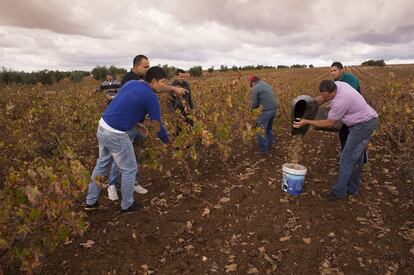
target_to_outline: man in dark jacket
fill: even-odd
[[[175,79],[171,85],[175,87],[181,87],[187,91],[182,97],[172,92],[169,93],[169,99],[168,104],[170,111],[174,112],[178,110],[185,120],[188,125],[193,126],[193,121],[189,117],[190,113],[193,108],[193,105],[189,83],[184,79],[186,79],[186,75],[185,71],[181,69],[176,69]],[[178,134],[181,130],[179,126],[177,126],[177,132]]]
[[[148,69],[150,66],[149,59],[144,55],[138,55],[133,59],[133,67],[130,72],[124,75],[124,76],[121,82],[121,87],[126,83],[131,80],[140,80],[144,79]],[[186,91],[184,88],[180,87],[176,87],[169,85],[163,87],[160,91],[157,91],[157,93],[163,93],[172,92],[178,95],[184,95]]]
[[[98,87],[98,91],[108,93],[116,93],[118,89],[119,89],[121,85],[119,81],[113,78],[113,76],[111,73],[107,73],[106,76],[106,80],[102,82],[99,88]]]
[[[120,82],[118,80],[114,79],[112,74],[108,72],[106,76],[106,80],[102,82],[100,86],[97,90],[99,92],[104,92],[106,95],[108,99],[108,103],[115,97],[118,91],[118,90],[121,86]]]

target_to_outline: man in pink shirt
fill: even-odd
[[[377,121],[378,115],[374,109],[366,103],[363,97],[348,84],[344,82],[328,80],[324,80],[319,84],[320,96],[315,98],[319,105],[326,102],[330,102],[330,109],[327,120],[312,120],[302,119],[294,123],[292,127],[299,128],[305,125],[309,125],[321,128],[329,128],[334,126],[335,122],[341,120],[345,125],[349,127],[349,135],[341,155],[338,177],[331,191],[324,195],[324,198],[329,201],[345,198],[349,195],[357,195],[359,191],[360,181],[363,163],[364,152],[377,125]]]

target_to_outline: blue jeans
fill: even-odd
[[[260,152],[262,153],[266,153],[274,142],[273,137],[273,132],[272,127],[276,112],[276,108],[271,110],[267,110],[263,111],[262,112],[259,118],[257,119],[256,126],[264,129],[264,136],[260,135],[262,134],[256,134],[259,147]]]
[[[345,197],[349,194],[357,194],[359,191],[360,181],[364,159],[364,152],[377,125],[377,118],[371,118],[373,119],[349,127],[349,134],[340,158],[340,163],[338,177],[336,182],[332,189],[331,193],[335,196],[340,197]]]
[[[115,185],[118,181],[119,178],[121,174],[121,172],[118,166],[115,161],[113,161],[109,175],[109,185]],[[128,135],[132,143],[135,139],[145,139],[145,135],[144,137],[139,131],[138,132],[134,126],[132,129],[131,129],[126,132]],[[136,182],[138,182],[139,174],[137,169],[136,180]],[[138,164],[138,159],[137,162]]]
[[[98,199],[102,187],[96,183],[96,178],[106,176],[112,160],[117,164],[120,169],[122,177],[121,192],[122,195],[121,208],[126,209],[130,207],[134,202],[133,193],[135,178],[137,171],[137,164],[132,143],[127,133],[113,133],[99,126],[97,133],[97,137],[99,145],[99,157],[92,174],[92,181],[89,185],[88,192],[86,199],[86,204],[93,205]]]
[[[342,152],[345,146],[349,133],[349,127],[344,124],[340,129],[338,133],[339,133],[340,146],[341,152]],[[364,158],[363,162],[364,164],[368,162],[368,157],[366,149],[364,152]]]

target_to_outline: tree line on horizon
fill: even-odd
[[[108,73],[111,73],[116,78],[120,79],[128,71],[125,69],[110,65],[112,66],[96,66],[90,71],[75,70],[71,71],[47,70],[42,70],[31,72],[17,71],[3,67],[0,72],[0,86],[11,84],[35,84],[40,83],[44,85],[50,85],[58,82],[66,78],[70,79],[74,83],[78,83],[86,76],[93,76],[95,80],[103,81]],[[268,66],[270,65],[254,65],[238,66],[234,65],[230,67],[223,65],[216,69],[214,66],[210,67],[206,70],[208,73],[212,73],[216,71],[220,72],[237,71],[262,70],[271,69],[305,68],[315,68],[312,64],[308,65],[304,64],[294,64],[290,66],[286,65]],[[203,70],[202,66],[195,66],[188,69],[188,72],[191,76],[198,77],[202,76],[204,70]],[[361,66],[386,66],[385,62],[382,58],[381,60],[368,60],[361,63]],[[167,74],[167,78],[169,79],[173,78],[177,69],[176,67],[165,64],[161,66]]]

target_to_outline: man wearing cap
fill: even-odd
[[[339,120],[349,127],[349,135],[342,152],[341,152],[338,177],[330,192],[323,195],[324,200],[332,201],[345,198],[349,195],[358,195],[363,164],[364,152],[377,125],[378,114],[376,112],[355,89],[345,82],[328,80],[324,80],[319,84],[320,96],[314,99],[320,104],[330,101],[330,109],[327,120],[314,120],[302,119],[293,123],[293,127],[299,128],[305,125],[309,125],[320,128],[330,128]]]
[[[260,105],[262,108],[262,112],[260,116],[256,122],[256,127],[260,127],[264,130],[264,134],[257,133],[257,139],[259,147],[259,152],[262,154],[267,154],[270,148],[274,142],[273,137],[273,132],[272,128],[274,119],[276,114],[277,106],[277,100],[275,95],[273,92],[272,86],[263,81],[256,75],[250,75],[248,79],[251,89],[251,93],[252,101],[251,110],[257,109]]]

